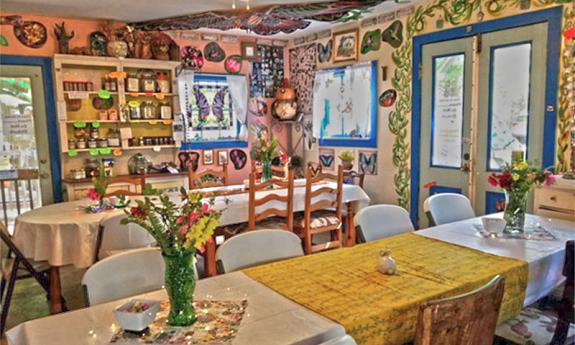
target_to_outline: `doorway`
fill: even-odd
[[[0,150],[0,169],[2,212],[2,220],[10,230],[16,216],[30,209],[52,203],[58,199],[60,182],[57,135],[49,129],[54,124],[53,99],[50,73],[50,80],[45,80],[46,75],[45,64],[31,64],[30,59],[35,60],[40,58],[11,57],[1,56],[0,77],[0,135],[2,139]],[[56,177],[59,183],[53,183]]]
[[[424,200],[432,194],[448,192],[465,194],[470,200],[477,215],[500,211],[504,205],[504,194],[487,183],[487,176],[510,162],[512,151],[522,151],[527,160],[551,168],[554,160],[556,83],[558,58],[556,46],[559,24],[551,22],[556,19],[560,23],[561,7],[483,23],[466,28],[466,34],[456,36],[454,32],[441,32],[414,38],[414,61],[418,61],[419,69],[414,75],[414,116],[412,132],[412,174],[411,217],[421,227],[428,226],[422,207]]]

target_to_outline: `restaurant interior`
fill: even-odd
[[[575,0],[164,0],[160,2],[129,0],[0,0],[0,194],[0,345],[120,344],[271,345],[575,345]]]

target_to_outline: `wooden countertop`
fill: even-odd
[[[152,178],[171,177],[185,177],[189,176],[187,172],[180,172],[175,174],[171,173],[153,173],[147,174],[145,175],[146,179]],[[61,181],[64,183],[71,184],[80,184],[89,183],[93,182],[91,178],[79,179],[65,178]],[[116,175],[116,177],[137,176],[141,176],[139,175]]]

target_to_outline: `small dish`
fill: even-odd
[[[122,329],[133,332],[140,332],[145,329],[154,321],[160,305],[158,301],[141,299],[133,299],[126,303],[119,306],[114,309],[114,314]]]
[[[506,223],[504,219],[495,217],[482,217],[481,219],[483,226],[484,229],[491,234],[496,234],[500,233],[504,230]]]

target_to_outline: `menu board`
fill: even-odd
[[[257,59],[252,64],[252,71],[250,75],[250,97],[258,97],[273,98],[276,89],[280,84],[284,77],[284,49],[285,48],[265,45],[257,45]]]
[[[462,151],[463,112],[464,102],[464,76],[465,58],[464,54],[457,54],[448,56],[438,57],[434,58],[433,89],[432,138],[432,144],[431,165],[437,167],[442,167],[457,168],[461,167]]]

